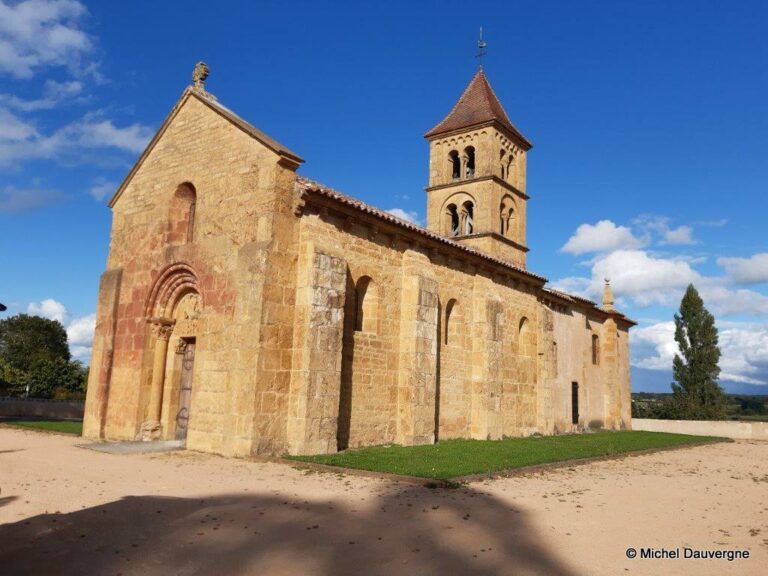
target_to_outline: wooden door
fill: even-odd
[[[187,436],[193,377],[193,373],[195,349],[195,344],[194,340],[187,341],[183,354],[181,370],[179,405],[179,409],[176,418],[176,432],[175,436],[176,440],[185,441]]]

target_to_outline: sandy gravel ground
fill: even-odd
[[[768,443],[744,442],[696,447],[476,483],[460,489],[432,489],[379,479],[300,471],[286,465],[249,462],[187,452],[121,456],[76,448],[79,439],[0,427],[0,573],[4,575],[139,575],[170,574],[362,575],[545,574],[549,575],[686,574],[768,574]],[[627,547],[684,548],[749,550],[749,560],[627,559]]]

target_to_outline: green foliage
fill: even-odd
[[[50,360],[61,358],[67,361],[71,359],[66,332],[62,324],[57,321],[25,314],[19,314],[0,321],[0,356],[15,369],[27,371],[35,364],[46,359]]]
[[[672,397],[668,395],[662,395],[661,397],[650,399],[643,399],[635,398],[633,393],[632,408],[632,418],[662,419],[677,419],[676,412]]]
[[[740,410],[743,415],[763,415],[768,413],[764,402],[757,398],[747,397],[739,400]]]
[[[676,419],[677,415],[674,408],[672,393],[632,392],[632,418],[671,419]],[[768,421],[768,396],[750,395],[726,394],[725,418],[730,420],[755,421]]]
[[[55,432],[69,434],[82,435],[82,421],[33,420],[27,421],[17,421],[6,422],[7,425],[28,429],[39,430],[49,432]]]
[[[345,467],[444,480],[468,475],[494,472],[541,464],[586,458],[607,456],[641,450],[715,441],[719,438],[651,432],[622,431],[521,438],[508,438],[496,441],[466,440],[462,439],[441,441],[436,444],[413,446],[383,446],[344,451],[334,454],[311,456],[289,456],[288,459]]]
[[[0,387],[4,389],[4,393],[14,396],[22,396],[27,394],[31,397],[46,398],[75,396],[84,394],[87,381],[87,368],[80,362],[71,359],[66,332],[60,322],[26,314],[20,314],[0,321]]]
[[[676,354],[673,363],[673,374],[675,381],[672,385],[673,395],[672,408],[676,418],[694,420],[719,420],[725,418],[725,393],[718,383],[720,369],[718,365],[721,353],[718,344],[718,334],[714,318],[707,310],[695,287],[691,284],[687,289],[680,306],[679,314],[675,314],[675,339],[679,347],[680,355]]]

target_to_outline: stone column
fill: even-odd
[[[408,249],[403,255],[400,330],[396,442],[405,445],[413,445],[433,443],[435,438],[435,402],[436,398],[438,301],[437,286],[429,259],[424,254]]]
[[[174,321],[166,319],[152,319],[152,334],[155,339],[153,365],[150,398],[146,421],[142,430],[142,440],[156,440],[160,438],[162,433],[162,427],[160,422],[162,406],[166,362],[169,339],[173,329]]]
[[[97,317],[93,345],[93,351],[91,360],[83,426],[83,436],[89,438],[104,438],[113,360],[116,336],[117,313],[120,294],[120,286],[122,269],[118,269],[105,271],[101,277],[97,309]]]
[[[312,242],[307,242],[300,253],[298,269],[295,326],[293,345],[295,350],[292,379],[290,385],[287,430],[289,454],[320,454],[336,452],[340,393],[342,377],[344,322],[347,264],[344,259],[325,253]]]

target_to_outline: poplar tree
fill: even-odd
[[[675,355],[673,362],[673,374],[675,381],[672,385],[674,410],[678,418],[692,420],[716,420],[723,419],[725,414],[725,393],[718,383],[720,369],[718,364],[721,352],[718,346],[718,333],[713,315],[707,311],[697,289],[690,283],[681,302],[679,312],[675,317],[675,339],[679,347],[680,353]]]

